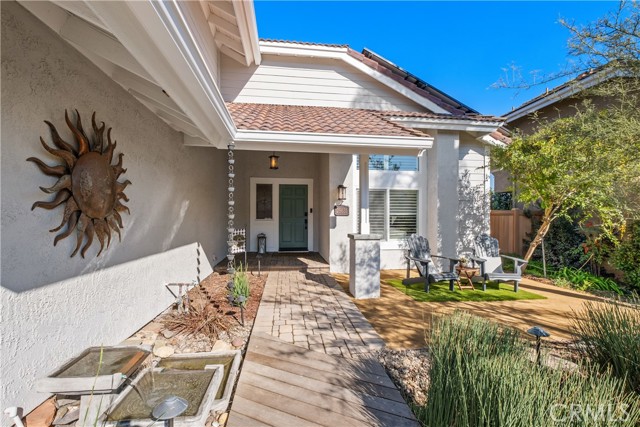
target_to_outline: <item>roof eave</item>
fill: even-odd
[[[479,132],[490,133],[495,131],[503,125],[505,121],[494,121],[460,120],[445,118],[444,119],[432,118],[400,117],[394,117],[389,120],[410,128],[422,128],[440,130],[446,130],[472,132]]]
[[[590,88],[616,75],[617,72],[607,69],[595,73],[578,81],[570,82],[563,87],[562,85],[552,90],[546,95],[541,97],[533,102],[529,101],[525,103],[504,115],[507,123],[511,122],[540,110],[572,96],[582,91]]]
[[[323,153],[366,154],[373,154],[378,153],[402,155],[420,155],[424,150],[429,149],[433,146],[434,137],[428,136],[420,137],[373,135],[341,134],[294,132],[270,131],[239,129],[235,135],[234,141],[238,149],[243,150]]]

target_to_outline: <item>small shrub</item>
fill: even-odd
[[[583,310],[577,313],[573,321],[573,332],[584,344],[582,350],[585,356],[599,365],[602,370],[610,369],[613,374],[626,380],[629,387],[640,393],[640,305],[623,305],[616,303],[601,303],[587,302]]]
[[[586,237],[582,232],[577,223],[564,217],[560,217],[552,223],[548,232],[544,239],[546,263],[548,269],[561,268],[565,266],[569,266],[578,268],[584,264],[590,256],[584,253],[583,245],[586,241]],[[533,224],[531,237],[534,236],[541,224],[540,217],[534,216],[532,218]],[[538,260],[542,260],[542,245],[539,245],[533,255],[533,259]]]
[[[213,341],[218,338],[218,333],[225,328],[225,321],[223,312],[217,307],[211,304],[192,304],[188,312],[183,313],[173,312],[166,317],[163,322],[166,328],[185,335],[190,335],[203,334]]]
[[[429,371],[430,382],[426,406],[413,408],[423,425],[432,427],[449,426],[493,426],[610,425],[613,420],[618,425],[636,425],[640,420],[640,405],[636,395],[627,392],[623,381],[610,375],[585,366],[581,367],[581,372],[569,372],[539,366],[529,360],[529,350],[518,336],[517,331],[504,328],[487,320],[459,312],[435,321],[431,339],[430,352],[433,358]]]
[[[497,192],[491,194],[491,210],[511,210],[513,207],[513,196],[512,192]]]
[[[593,290],[607,291],[614,292],[619,295],[622,295],[622,291],[613,279],[598,276],[582,270],[568,267],[563,267],[552,275],[557,280],[565,279],[564,281],[571,283],[575,289],[588,291]]]
[[[250,287],[249,278],[241,263],[240,266],[236,268],[235,273],[233,280],[233,286],[230,287],[229,292],[228,298],[231,304],[238,306],[245,307],[248,301],[250,294]]]
[[[623,238],[619,246],[614,251],[611,257],[612,264],[624,273],[624,282],[640,290],[640,221],[636,221],[630,225],[629,230]]]

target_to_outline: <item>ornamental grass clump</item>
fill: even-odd
[[[603,370],[609,370],[616,376],[625,380],[630,388],[640,394],[640,306],[637,300],[630,304],[586,302],[582,310],[575,314],[573,322],[573,333],[584,344],[581,349],[582,353],[589,359],[595,363]]]
[[[239,306],[243,308],[246,307],[250,294],[250,289],[249,278],[241,263],[235,270],[232,286],[229,287],[229,292],[228,297],[229,301],[232,305]]]
[[[425,406],[413,409],[424,426],[516,426],[587,425],[591,426],[618,425],[636,425],[640,420],[640,407],[637,396],[627,391],[623,381],[613,376],[584,366],[577,372],[570,372],[538,365],[532,361],[530,349],[514,330],[501,327],[493,322],[460,312],[435,321],[430,348],[432,359],[430,370],[430,385]]]

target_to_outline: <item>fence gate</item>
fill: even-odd
[[[490,217],[491,236],[497,238],[500,244],[501,253],[506,254],[515,254],[522,256],[525,254],[526,248],[523,240],[527,238],[527,233],[531,233],[532,229],[531,219],[524,215],[522,209],[514,209],[510,210],[491,210]]]

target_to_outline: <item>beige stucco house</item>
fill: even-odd
[[[147,323],[173,302],[166,284],[203,280],[227,254],[228,145],[235,145],[235,227],[246,227],[251,252],[256,250],[256,235],[265,233],[268,251],[303,250],[319,252],[335,273],[348,271],[348,232],[381,234],[381,268],[402,268],[404,237],[414,231],[428,237],[435,251],[452,254],[469,248],[472,237],[489,228],[488,169],[490,146],[501,143],[491,136],[503,120],[482,115],[370,51],[356,52],[347,46],[260,40],[251,1],[202,1],[182,2],[2,1],[2,253],[1,260],[2,342],[1,353],[2,403],[31,409],[46,397],[33,391],[33,381],[89,345],[114,345]],[[34,201],[48,199],[38,188],[56,182],[24,159],[36,156],[51,164],[56,161],[41,148],[39,137],[51,143],[51,133],[44,120],[54,123],[63,139],[73,140],[64,120],[65,109],[75,117],[76,108],[88,124],[92,113],[109,127],[123,157],[130,214],[123,213],[122,241],[115,241],[97,257],[98,245],[89,246],[85,256],[70,257],[77,240],[69,237],[53,246],[54,234],[48,231],[59,224],[63,208],[30,210]],[[334,206],[340,203],[350,208],[349,216],[336,216]],[[269,168],[269,155],[279,155],[279,169]],[[338,186],[346,186],[346,200],[338,200]]]

